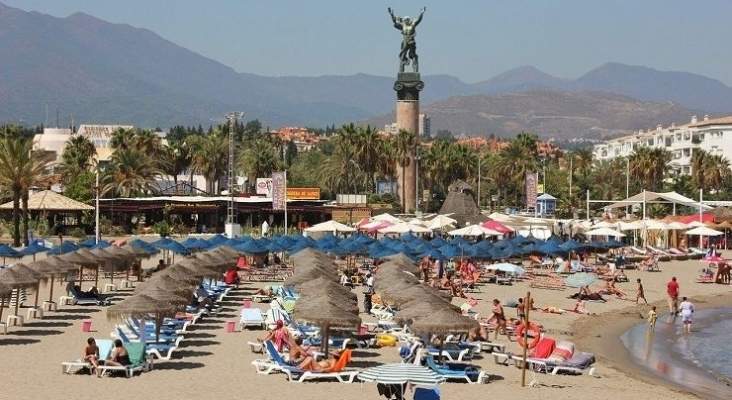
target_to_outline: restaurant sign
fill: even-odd
[[[320,200],[320,188],[295,188],[287,187],[286,191],[286,195],[288,200]]]

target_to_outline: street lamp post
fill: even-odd
[[[99,170],[97,166],[95,177],[95,243],[99,243],[101,238],[100,225],[100,199],[99,176]]]
[[[629,158],[630,157],[626,158],[626,200],[630,197],[629,194],[629,180],[630,182],[629,175],[629,170],[630,172],[629,163]],[[630,206],[626,205],[626,219],[629,213],[629,207]]]
[[[478,196],[477,201],[478,208],[480,209],[481,203],[481,157],[479,153],[478,158],[478,173],[477,192]]]
[[[229,127],[228,138],[229,142],[228,167],[228,179],[229,201],[227,211],[226,234],[228,238],[232,239],[240,235],[240,225],[236,223],[236,214],[234,198],[234,136],[233,132],[235,127],[236,121],[243,116],[243,112],[231,112],[226,115]]]
[[[420,154],[420,148],[417,143],[415,150],[415,215],[419,210],[419,162],[421,157]]]

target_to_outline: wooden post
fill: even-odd
[[[524,339],[523,350],[522,370],[521,379],[521,386],[525,388],[526,369],[527,365],[526,358],[527,360],[528,341],[529,319],[530,308],[531,300],[531,295],[528,291],[524,302],[525,306],[525,328],[523,332]],[[540,334],[538,331],[536,334]]]

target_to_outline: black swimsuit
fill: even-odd
[[[121,355],[117,357],[117,361],[123,366],[126,366],[131,364],[128,353],[124,355]]]

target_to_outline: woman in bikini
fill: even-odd
[[[104,366],[126,366],[131,364],[128,352],[123,346],[122,342],[119,338],[114,341],[114,348],[108,359],[104,361]],[[101,374],[97,376],[101,377]]]
[[[330,372],[333,368],[340,357],[340,352],[330,352],[331,356],[326,359],[318,361],[311,356],[306,357],[296,368],[300,370],[306,371],[308,370],[318,372]]]
[[[94,338],[87,338],[87,344],[84,348],[83,353],[83,360],[90,363],[92,365],[91,372],[93,374],[97,374],[97,370],[99,363],[99,349],[96,343]]]
[[[504,310],[498,299],[494,299],[493,302],[494,305],[492,317],[494,320],[495,329],[494,340],[497,340],[498,334],[502,328],[509,341],[511,341],[510,334],[507,328],[507,323],[505,315]]]

